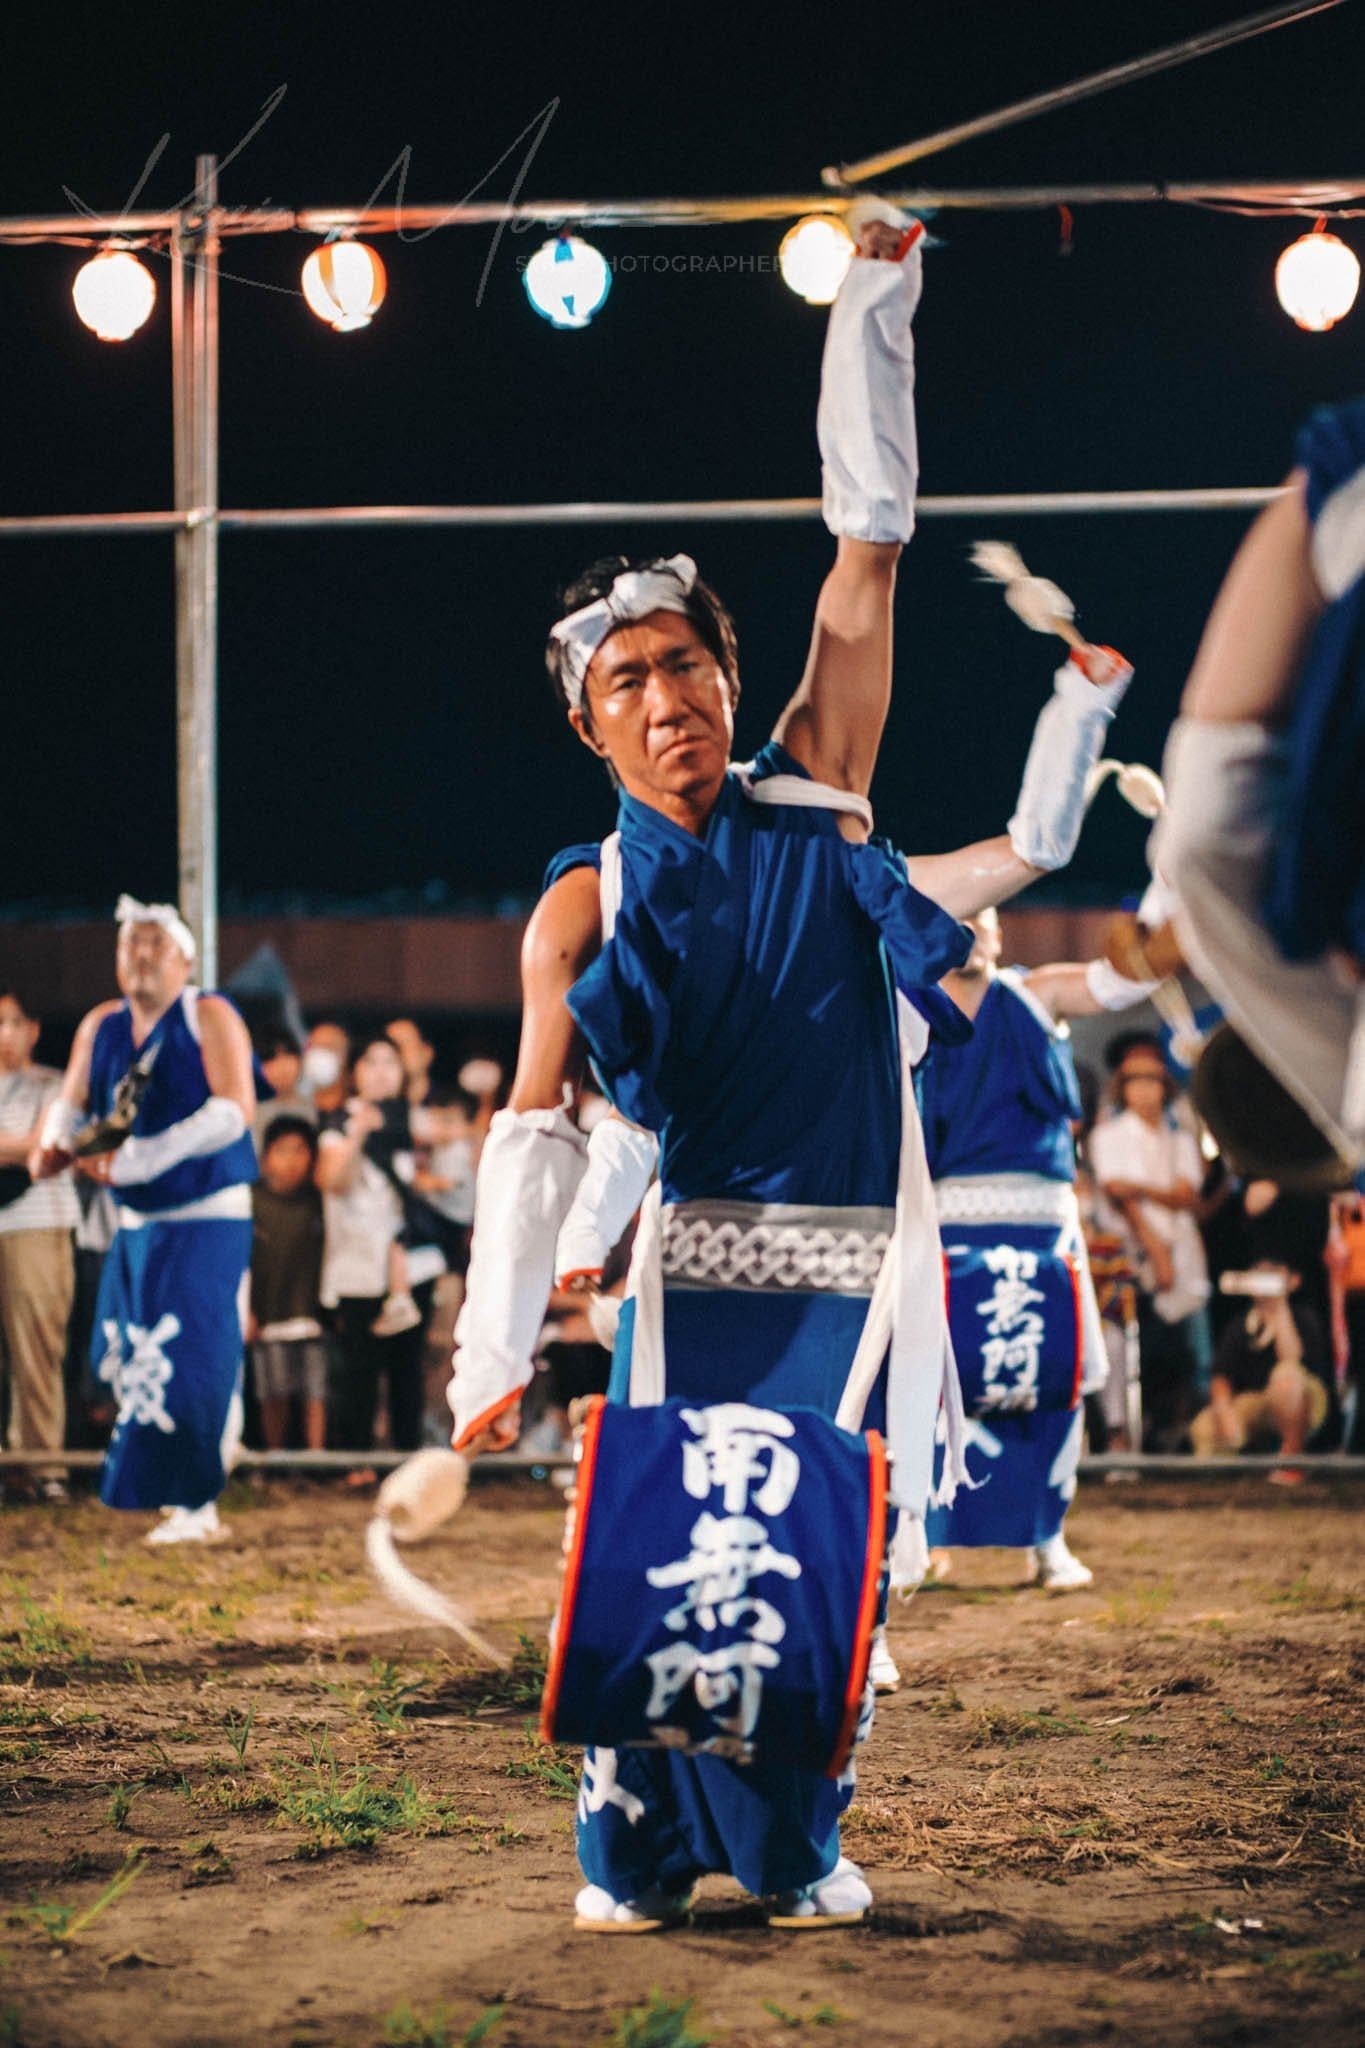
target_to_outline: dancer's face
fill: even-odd
[[[172,936],[160,925],[149,921],[124,925],[120,930],[116,958],[116,976],[121,993],[141,1007],[160,1010],[169,1006],[182,992],[188,981],[189,963]]]
[[[623,787],[639,801],[669,812],[677,806],[702,809],[717,796],[727,769],[733,735],[732,688],[729,679],[685,615],[661,609],[610,634],[594,656],[585,684],[585,708],[569,712],[570,720],[583,742],[612,766]]]

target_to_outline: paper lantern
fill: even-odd
[[[357,331],[367,326],[382,303],[386,293],[386,271],[377,252],[365,244],[349,240],[329,242],[311,253],[302,268],[302,291],[311,310],[337,332]]]
[[[818,305],[831,304],[844,279],[854,252],[854,242],[842,221],[828,216],[813,215],[802,218],[784,236],[778,251],[779,268],[785,283],[808,303]]]
[[[562,236],[545,243],[528,261],[522,279],[530,302],[537,313],[558,329],[580,329],[586,327],[605,302],[612,284],[611,269],[599,251],[576,236]]]
[[[130,338],[150,317],[156,298],[155,280],[143,263],[129,249],[104,249],[81,267],[72,285],[73,299],[79,318],[103,341],[121,341]]]
[[[1355,302],[1360,280],[1360,263],[1351,249],[1337,237],[1316,229],[1285,248],[1276,265],[1275,286],[1281,305],[1301,329],[1311,332],[1325,332],[1344,316]]]

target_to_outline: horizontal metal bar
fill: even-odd
[[[776,522],[812,519],[821,511],[819,498],[553,502],[500,505],[385,505],[176,512],[148,512],[0,517],[0,537],[42,537],[172,532],[214,519],[220,531],[253,531],[347,527],[492,527],[681,522]],[[1281,487],[1210,488],[945,495],[920,498],[917,513],[924,518],[1008,518],[1089,513],[1255,510],[1272,501]]]
[[[297,232],[312,237],[339,231],[419,235],[445,227],[572,225],[607,227],[638,225],[690,227],[792,219],[806,213],[842,212],[850,197],[823,190],[812,193],[629,200],[460,201],[362,207],[216,208],[216,225],[221,235],[242,236]],[[1146,180],[1000,187],[907,186],[881,195],[913,212],[1030,210],[1060,205],[1247,202],[1313,212],[1365,198],[1365,176],[1337,179]],[[71,236],[133,236],[169,232],[181,222],[180,212],[0,216],[0,240],[20,245]]]
[[[1178,1454],[1112,1453],[1082,1457],[1079,1469],[1083,1477],[1098,1478],[1114,1472],[1131,1472],[1148,1477],[1230,1477],[1291,1467],[1316,1478],[1365,1478],[1365,1456],[1333,1452],[1324,1454],[1278,1455],[1245,1454],[1206,1458]],[[243,1451],[233,1472],[342,1474],[357,1470],[389,1471],[404,1463],[411,1453],[386,1450],[366,1451]],[[565,1469],[573,1463],[571,1453],[552,1456],[515,1451],[474,1460],[470,1474],[475,1479]],[[0,1451],[0,1469],[49,1469],[59,1465],[75,1470],[96,1470],[103,1464],[104,1453],[97,1450],[42,1451]]]

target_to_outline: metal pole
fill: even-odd
[[[819,498],[651,501],[601,501],[450,505],[370,505],[303,508],[217,509],[213,521],[219,532],[331,528],[568,526],[590,524],[713,522],[781,522],[814,519],[822,509]],[[940,495],[927,495],[917,501],[917,516],[928,519],[969,518],[984,520],[1052,515],[1251,511],[1270,503],[1284,487],[1237,487]],[[0,517],[0,539],[174,532],[181,535],[197,522],[193,507],[173,511]]]
[[[826,167],[821,178],[830,188],[859,183],[979,136],[1009,127],[1156,73],[1342,4],[1344,0],[1301,0],[1299,5],[1273,7],[1183,40],[1142,57],[1114,65],[1066,85],[1037,94],[993,112],[942,130],[900,147],[844,165]]]
[[[179,902],[198,945],[197,977],[210,988],[217,978],[217,873],[216,740],[218,336],[217,267],[218,253],[216,157],[197,158],[195,205],[179,221],[173,237],[172,312],[174,378],[176,510],[186,522],[176,536]]]

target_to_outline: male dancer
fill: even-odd
[[[141,904],[126,896],[119,900],[116,973],[123,1000],[99,1004],[79,1024],[61,1092],[49,1110],[30,1164],[36,1180],[70,1165],[84,1116],[105,1117],[134,1059],[152,1053],[155,1059],[130,1135],[118,1149],[84,1165],[117,1192],[119,1227],[103,1268],[91,1356],[98,1376],[113,1387],[119,1409],[101,1480],[101,1499],[110,1507],[165,1510],[148,1542],[205,1541],[219,1532],[216,1502],[241,1433],[242,1286],[252,1247],[250,1188],[257,1170],[251,1131],[255,1102],[250,1039],[244,1022],[224,996],[202,994],[188,983],[195,953],[194,938],[172,905]]]
[[[848,1427],[886,1427],[899,1504],[923,1515],[939,1399],[956,1400],[942,1308],[939,1239],[896,1019],[921,1054],[931,1023],[951,1030],[955,1017],[932,986],[968,949],[957,918],[1013,893],[1075,844],[1084,785],[1128,673],[1091,649],[1046,710],[1011,835],[907,865],[871,832],[867,796],[889,700],[894,567],[912,524],[915,465],[910,321],[920,289],[916,230],[865,224],[830,321],[819,415],[827,523],[838,538],[836,561],[820,593],[807,669],[770,742],[746,770],[729,764],[738,681],[733,623],[688,558],[600,565],[569,591],[549,648],[550,668],[577,737],[608,764],[622,792],[618,836],[561,857],[525,937],[523,1039],[509,1106],[494,1119],[480,1166],[476,1241],[451,1393],[455,1448],[476,1451],[513,1442],[561,1224],[585,1167],[584,1145],[561,1107],[588,1054],[617,1109],[661,1139],[660,1178],[641,1218],[608,1397],[640,1405],[669,1397],[816,1406]],[[579,1808],[577,1925],[594,1931],[647,1931],[679,1918],[699,1874],[728,1870],[786,1926],[827,1926],[861,1918],[871,1898],[860,1872],[839,1855],[838,1820],[853,1787],[766,1762],[601,1747],[588,1753]],[[874,1278],[890,1257],[887,1327],[866,1329]],[[873,1375],[850,1402],[851,1367],[872,1352]],[[791,1282],[764,1282],[774,1248]]]
[[[1075,1156],[1072,1127],[1083,1114],[1063,1019],[1125,1008],[1144,1000],[1157,984],[1131,981],[1104,959],[1044,966],[1025,973],[998,967],[1002,935],[994,909],[971,920],[973,943],[968,959],[940,985],[976,1026],[967,1043],[935,1049],[919,1076],[921,1111],[949,1271],[950,1321],[969,1414],[968,1473],[977,1484],[929,1512],[927,1535],[933,1545],[1025,1547],[1042,1586],[1055,1593],[1085,1587],[1094,1575],[1068,1548],[1061,1525],[1074,1491],[1083,1424],[1081,1396],[1105,1383],[1107,1359],[1073,1191]]]

